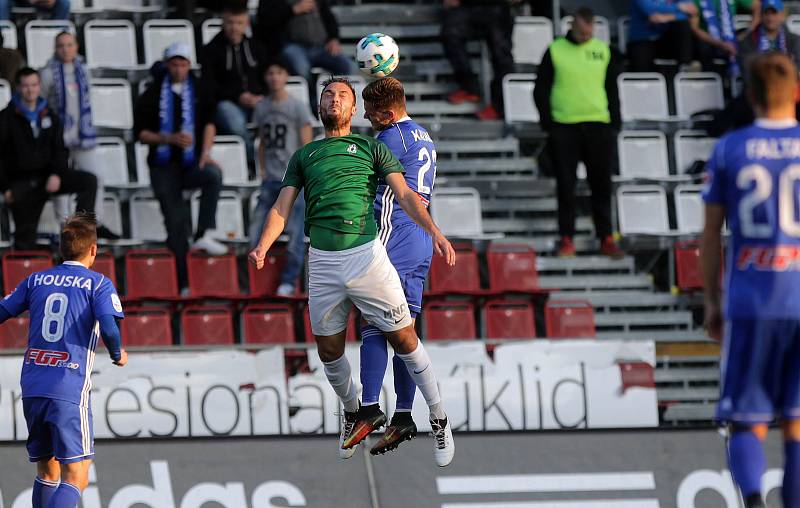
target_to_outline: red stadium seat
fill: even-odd
[[[459,302],[443,301],[441,302],[431,302],[425,306],[424,315],[425,333],[423,338],[429,340],[475,339],[477,335],[474,313],[474,305],[470,302]]]
[[[683,241],[675,243],[676,280],[676,284],[681,291],[693,291],[702,289],[704,286],[703,277],[701,268],[699,242],[695,241]]]
[[[102,274],[107,278],[117,287],[115,260],[113,256],[110,252],[97,253],[94,263],[91,268],[92,270]]]
[[[234,297],[240,294],[238,279],[238,269],[235,255],[230,253],[220,256],[212,256],[200,251],[193,250],[187,256],[188,275],[190,294],[194,297],[199,296],[222,297]]]
[[[536,266],[536,254],[532,248],[524,244],[512,244],[492,243],[487,251],[487,255],[490,289],[496,291],[523,291],[538,289],[538,274]]]
[[[9,349],[22,349],[27,347],[28,342],[29,318],[27,313],[18,317],[13,317],[0,325],[0,349],[4,348]]]
[[[163,297],[177,297],[179,292],[174,255],[167,249],[155,249],[151,250],[131,250],[126,254],[125,258],[127,297],[150,297],[154,298]]]
[[[285,304],[252,304],[245,307],[242,312],[243,328],[243,343],[271,343],[282,344],[295,342],[295,329],[293,309],[291,305]]]
[[[434,255],[431,262],[429,278],[431,292],[445,293],[450,292],[477,291],[481,289],[478,257],[472,243],[458,243],[453,245],[456,255],[456,265],[452,267],[448,266],[443,256]]]
[[[548,338],[595,338],[594,310],[590,302],[582,300],[569,300],[555,301],[551,300],[547,302],[545,309],[545,315],[546,333]]]
[[[121,330],[124,346],[171,346],[173,342],[173,337],[170,313],[167,309],[148,307],[137,307],[129,308],[125,307],[125,318],[121,322]]]
[[[53,266],[53,261],[52,257],[48,252],[38,251],[10,251],[3,254],[2,258],[3,280],[3,285],[5,294],[10,294],[23,279],[32,273],[48,269]]]
[[[265,263],[261,270],[257,270],[253,264],[248,262],[248,274],[250,291],[250,295],[255,296],[264,296],[275,295],[277,289],[281,281],[281,274],[287,259],[287,254],[284,246],[278,246],[270,249],[265,260]],[[299,283],[295,286],[299,289]]]
[[[226,345],[234,343],[233,317],[230,309],[223,306],[188,306],[181,312],[181,321],[184,345]]]
[[[356,312],[354,308],[350,313],[348,319],[346,331],[346,341],[351,342],[355,342],[359,340],[359,333],[356,321]],[[305,342],[314,343],[315,341],[311,326],[309,310],[308,306],[306,306],[303,312],[305,335]]]
[[[484,305],[487,339],[508,339],[535,338],[536,334],[533,305],[529,301],[515,300],[491,300]]]
[[[654,367],[646,362],[620,362],[619,365],[621,373],[622,387],[623,392],[630,388],[636,387],[651,388],[655,388]]]

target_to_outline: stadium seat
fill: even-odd
[[[131,182],[128,167],[127,148],[123,139],[115,137],[99,137],[97,140],[97,145],[94,151],[94,155],[97,165],[103,169],[102,175],[105,186],[116,187],[129,187]]]
[[[486,339],[528,339],[536,337],[533,305],[529,301],[519,300],[490,300],[484,306],[486,333]]]
[[[630,23],[630,17],[626,15],[617,18],[617,32],[618,48],[621,53],[625,54],[627,50],[627,43],[629,31]]]
[[[154,307],[125,307],[125,318],[122,322],[121,330],[123,342],[126,346],[173,346],[173,336],[170,312],[166,309]]]
[[[619,362],[623,393],[629,389],[634,387],[649,388],[656,388],[653,366],[645,362]]]
[[[149,149],[148,145],[143,144],[137,141],[134,145],[134,151],[136,167],[136,181],[138,186],[143,187],[150,187],[149,167],[147,160]]]
[[[423,317],[425,333],[422,337],[426,340],[442,340],[475,339],[477,336],[474,313],[474,305],[470,302],[442,301],[425,304]]]
[[[359,335],[359,326],[356,320],[356,311],[355,308],[349,313],[346,329],[346,342],[355,342],[360,340]],[[306,305],[303,311],[303,315],[305,334],[304,332],[305,341],[309,343],[314,343],[315,341],[311,326],[309,309],[307,305]]]
[[[239,136],[227,135],[224,136],[216,136],[214,142],[211,152],[211,158],[219,163],[220,168],[222,172],[223,184],[230,186],[255,186],[259,183],[249,178],[244,141]]]
[[[789,31],[795,34],[800,35],[800,15],[796,14],[792,14],[787,17],[786,21],[786,25]]]
[[[632,234],[666,235],[670,232],[666,192],[662,187],[655,185],[622,185],[617,190],[617,199],[619,230],[623,235]]]
[[[717,139],[708,136],[704,131],[684,130],[679,130],[674,134],[675,167],[678,174],[684,174],[697,160],[706,162],[710,156]]]
[[[12,94],[12,90],[10,84],[6,80],[0,79],[0,109],[4,109],[10,101]]]
[[[293,308],[288,304],[249,304],[242,310],[243,331],[242,342],[250,344],[255,343],[262,343],[282,344],[295,342],[296,338]]]
[[[141,298],[176,297],[179,291],[174,255],[168,249],[152,249],[150,250],[132,250],[127,252],[125,256],[125,264],[127,296]]]
[[[3,41],[3,47],[10,49],[18,49],[18,39],[16,25],[12,21],[6,20],[0,20],[0,33],[2,33]]]
[[[665,179],[669,177],[669,168],[667,144],[665,135],[659,131],[626,130],[619,133],[617,139],[619,158],[619,165],[620,179]]]
[[[677,117],[685,119],[700,111],[724,109],[724,99],[722,79],[718,74],[712,72],[682,73],[675,74],[674,81],[674,88]]]
[[[736,31],[743,30],[747,30],[750,26],[753,19],[752,15],[746,14],[738,14],[734,16],[734,27]]]
[[[12,317],[0,325],[0,349],[22,349],[27,348],[28,344],[29,324],[30,321],[27,313],[18,317]]]
[[[674,195],[676,218],[677,231],[682,234],[696,234],[702,232],[704,223],[704,205],[701,194],[702,190],[702,185],[677,185],[674,190]]]
[[[65,20],[32,20],[27,23],[24,28],[25,36],[27,65],[35,69],[43,67],[52,56],[55,48],[55,36],[62,31],[67,31],[74,34],[76,33],[75,26],[71,21]]]
[[[247,240],[244,228],[244,219],[242,205],[242,198],[236,191],[222,191],[218,199],[216,221],[216,228],[212,232],[214,237],[220,240],[231,241],[246,242]],[[201,192],[197,191],[192,195],[191,206],[193,225],[196,227],[199,215],[200,200]]]
[[[163,7],[157,2],[152,2],[148,0],[92,0],[94,7],[105,11],[118,12],[136,15],[158,13]]]
[[[602,16],[596,15],[594,22],[594,38],[598,39],[610,45],[611,39],[609,20]],[[572,28],[573,16],[569,15],[561,18],[561,34],[566,35],[568,31]]]
[[[264,265],[261,270],[257,270],[251,263],[247,263],[248,267],[249,291],[250,296],[271,296],[275,294],[281,280],[281,274],[287,258],[286,248],[284,244],[275,244],[269,251],[266,256]],[[299,282],[295,287],[299,287]]]
[[[91,83],[91,104],[94,126],[115,129],[128,130],[133,128],[132,94],[129,82],[125,79],[107,78],[92,78]]]
[[[48,252],[40,251],[7,251],[2,256],[3,282],[4,294],[9,295],[23,279],[33,273],[51,268],[53,264],[52,256]]]
[[[191,250],[187,256],[188,278],[191,297],[203,296],[214,297],[232,297],[239,296],[238,271],[236,258],[234,254],[230,253],[220,256],[211,256],[196,250]]]
[[[546,334],[548,338],[595,338],[594,310],[590,302],[581,300],[549,300],[545,307],[545,316]]]
[[[86,63],[89,68],[135,69],[139,66],[136,42],[136,36],[134,24],[130,21],[121,19],[113,20],[104,20],[92,19],[84,25],[84,32]]]
[[[662,120],[669,117],[669,110],[666,80],[662,74],[656,73],[621,73],[617,80],[619,92],[622,122],[628,122],[638,120]]]
[[[120,199],[116,196],[112,194],[105,194],[103,202],[103,217],[104,225],[108,227],[112,231],[121,235],[123,234],[123,223]]]
[[[309,85],[305,78],[298,76],[290,76],[287,82],[286,91],[294,98],[306,104],[310,107]]]
[[[512,33],[513,55],[514,62],[518,64],[529,64],[538,65],[549,45],[553,40],[553,28],[551,20],[545,17],[523,16],[516,16]]]
[[[489,289],[495,291],[521,291],[534,290],[539,287],[535,252],[530,246],[523,244],[492,243],[487,250],[487,259],[489,279]]]
[[[346,75],[345,77],[349,79],[355,88],[356,96],[358,99],[356,104],[357,108],[355,116],[354,115],[352,125],[356,127],[371,127],[370,123],[364,116],[364,111],[363,100],[361,100],[363,91],[366,86],[366,79],[361,75]],[[315,96],[319,97],[322,90],[322,83],[331,76],[329,74],[322,74],[317,77],[315,92]]]
[[[538,123],[540,119],[539,114],[533,99],[533,92],[536,78],[536,74],[508,74],[504,76],[502,86],[504,102],[504,118],[507,123],[522,122]]]
[[[229,345],[235,342],[232,311],[228,308],[223,306],[186,306],[181,313],[182,345]]]
[[[174,42],[185,42],[189,47],[192,65],[197,65],[197,61],[195,49],[194,28],[190,21],[177,19],[170,20],[160,19],[148,19],[143,26],[143,44],[145,65],[148,67],[157,61],[161,60],[165,49]]]
[[[210,18],[202,22],[201,29],[201,39],[204,46],[208,44],[222,29],[222,18]]]
[[[700,255],[699,242],[695,240],[683,241],[676,242],[675,246],[676,284],[679,289],[684,292],[699,290],[704,287],[704,282],[700,260]]]
[[[438,226],[446,236],[458,238],[479,238],[484,235],[482,221],[480,195],[476,189],[468,187],[434,188],[431,200],[431,215]]]
[[[98,252],[94,262],[91,268],[92,270],[102,274],[111,281],[118,290],[120,289],[117,284],[115,262],[114,256],[109,252]]]
[[[452,267],[448,266],[443,256],[433,255],[429,273],[429,290],[436,293],[477,291],[481,290],[479,264],[477,253],[471,243],[454,243],[453,247],[456,254],[456,265]]]
[[[130,210],[131,232],[132,238],[142,241],[147,241],[162,242],[166,241],[167,235],[164,223],[164,219],[157,199],[153,197],[151,191],[140,191],[132,194],[130,198]]]

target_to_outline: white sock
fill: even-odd
[[[404,361],[410,375],[422,394],[430,410],[432,416],[438,419],[442,419],[446,417],[441,402],[441,398],[436,377],[429,357],[423,346],[422,342],[418,340],[418,345],[415,351],[407,354],[397,354],[398,357]]]
[[[354,383],[351,376],[351,367],[345,355],[331,362],[323,362],[325,374],[330,384],[341,401],[346,412],[353,412],[357,411],[359,407],[358,394]]]

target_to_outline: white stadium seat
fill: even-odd
[[[132,69],[138,67],[138,57],[137,53],[135,28],[132,22],[128,20],[90,20],[84,26],[85,49],[87,65],[91,68],[101,68]]]
[[[222,191],[218,199],[216,219],[216,228],[212,233],[215,238],[228,241],[246,241],[241,195],[233,191]],[[199,203],[201,194],[200,191],[193,193],[191,201],[192,220],[195,227],[197,226],[199,211]]]
[[[62,31],[67,31],[72,33],[76,33],[74,24],[70,21],[64,20],[32,20],[25,25],[25,37],[27,56],[26,60],[29,66],[37,69],[43,67],[52,56],[54,52],[55,44],[55,36]]]
[[[617,202],[619,225],[621,235],[633,234],[666,235],[670,234],[666,192],[660,185],[622,185],[617,190]]]
[[[130,181],[128,167],[127,152],[125,142],[121,138],[111,137],[99,137],[97,140],[97,146],[93,153],[98,167],[102,168],[103,179],[106,186],[117,187],[125,187],[130,186]]]
[[[710,137],[703,131],[679,130],[674,134],[675,166],[678,174],[684,174],[696,160],[707,161],[711,154],[717,139]]]
[[[3,47],[11,49],[18,49],[18,40],[17,31],[16,27],[13,22],[6,20],[0,20],[0,31],[3,37]]]
[[[701,194],[702,186],[698,185],[677,185],[674,190],[674,194],[676,217],[676,223],[678,232],[684,234],[696,234],[702,232],[704,224],[704,206]]]
[[[286,90],[291,96],[310,106],[309,88],[307,80],[300,76],[290,76],[287,81]]]
[[[148,2],[148,0],[92,0],[94,7],[103,10],[129,13],[134,14],[157,13],[163,8],[158,4],[161,2]]]
[[[11,98],[12,93],[10,84],[6,81],[0,78],[0,110],[5,108]]]
[[[436,187],[431,198],[431,214],[435,222],[446,236],[461,237],[479,237],[483,235],[480,195],[476,189],[468,187],[450,187],[440,188]]]
[[[738,14],[734,16],[734,20],[735,30],[739,31],[740,30],[745,30],[749,28],[751,24],[753,19],[751,15],[747,14]]]
[[[794,14],[788,16],[786,20],[786,25],[789,31],[795,34],[800,35],[800,15]]]
[[[134,152],[136,168],[136,180],[138,185],[146,187],[150,186],[149,166],[147,162],[147,158],[149,153],[149,146],[136,141],[134,145]]]
[[[666,80],[660,73],[621,73],[617,80],[620,98],[621,114],[623,122],[639,120],[662,120],[669,117]]]
[[[693,114],[700,111],[724,108],[724,100],[722,79],[718,74],[710,72],[702,72],[698,73],[677,73],[674,78],[674,84],[676,111],[678,118],[688,118]]]
[[[669,177],[668,153],[665,135],[659,131],[623,131],[618,134],[617,142],[618,146],[620,175],[621,179],[634,179],[638,178],[649,179],[665,179]]]
[[[618,48],[621,53],[625,54],[627,50],[627,43],[628,35],[630,24],[630,16],[620,16],[617,20],[617,28]]]
[[[130,199],[131,238],[138,240],[164,242],[168,236],[164,225],[164,219],[158,202],[149,191],[140,191],[133,194]]]
[[[201,27],[201,32],[202,44],[205,45],[209,43],[221,30],[222,26],[222,19],[218,18],[213,18],[203,21]]]
[[[189,46],[192,65],[197,65],[194,34],[194,28],[191,22],[187,20],[174,20],[150,19],[145,22],[143,28],[143,44],[145,65],[149,66],[163,58],[164,50],[174,42],[184,42]]]
[[[114,232],[121,235],[123,231],[123,223],[120,202],[119,198],[110,194],[105,194],[103,202],[103,219],[104,225]]]
[[[539,114],[533,99],[533,92],[536,78],[536,74],[507,74],[503,79],[502,85],[504,104],[504,114],[506,122],[527,122],[538,123],[540,119]]]
[[[95,126],[109,128],[127,130],[133,127],[132,95],[129,82],[124,79],[109,78],[105,79],[91,79],[91,103],[93,118]]]
[[[611,38],[609,20],[602,16],[596,15],[594,23],[594,37],[608,44],[611,42]],[[569,15],[561,18],[561,34],[564,35],[571,29],[573,21],[573,16]]]
[[[257,184],[249,178],[248,168],[246,158],[245,144],[241,138],[237,136],[228,135],[215,137],[214,144],[211,151],[211,158],[219,163],[223,179],[223,184],[234,186],[250,186]]]
[[[553,40],[553,28],[551,20],[545,17],[525,16],[516,16],[512,33],[513,53],[514,62],[518,64],[529,64],[538,65],[548,46]]]

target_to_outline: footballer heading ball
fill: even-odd
[[[387,76],[396,69],[399,62],[399,49],[393,38],[387,35],[380,33],[373,33],[364,37],[357,43],[356,54],[356,58],[360,71],[365,75],[370,77],[379,78]]]

